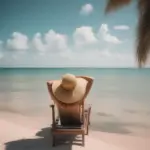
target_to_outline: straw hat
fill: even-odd
[[[63,75],[61,80],[54,81],[52,85],[52,91],[55,97],[60,101],[64,103],[74,103],[78,101],[82,100],[83,96],[84,97],[86,90],[87,82],[88,81],[82,78],[76,78],[74,75],[70,74],[66,74],[64,75]]]

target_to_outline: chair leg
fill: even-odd
[[[86,129],[86,135],[90,134],[89,133],[89,126],[87,122]]]
[[[85,134],[83,132],[82,137],[82,146],[85,146]]]
[[[91,112],[91,108],[90,106],[88,113],[88,125],[90,125],[90,118]]]
[[[85,135],[88,135],[89,133],[89,126],[90,122],[89,119],[90,121],[89,114],[90,116],[90,111],[88,111],[88,112],[85,116]]]
[[[90,134],[89,133],[90,120],[91,110],[91,106],[88,111],[88,115],[87,120],[88,118],[87,123],[87,130],[86,135]]]
[[[56,139],[54,138],[56,138],[54,134],[52,134],[52,146],[53,148],[56,144],[55,141],[56,143]]]

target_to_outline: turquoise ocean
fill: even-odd
[[[90,76],[94,77],[94,83],[91,91],[86,101],[88,103],[92,104],[91,129],[106,132],[124,134],[130,134],[142,136],[150,136],[150,69],[109,69],[87,68],[22,68],[10,69],[0,68],[0,111],[6,111],[14,113],[19,113],[25,115],[51,115],[49,107],[50,102],[51,102],[46,83],[48,80],[59,79],[63,74],[68,73],[72,73],[76,75],[83,75]]]

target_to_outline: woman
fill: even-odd
[[[48,88],[52,99],[57,106],[61,122],[62,125],[81,125],[82,121],[81,118],[82,118],[81,114],[82,109],[81,106],[84,106],[84,102],[92,86],[93,82],[93,78],[85,76],[76,76],[72,74],[66,74],[64,75],[63,75],[61,80],[55,80],[47,82]]]

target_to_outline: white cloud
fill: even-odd
[[[56,32],[54,30],[50,30],[46,33],[42,35],[41,33],[37,33],[33,36],[32,40],[28,40],[28,37],[18,32],[13,34],[12,38],[7,41],[5,49],[5,54],[2,53],[2,57],[1,61],[0,66],[29,66],[40,67],[45,66],[43,67],[68,66],[87,66],[92,67],[90,66],[103,67],[113,67],[134,66],[134,55],[130,52],[123,53],[119,48],[117,48],[118,44],[123,42],[113,35],[112,36],[110,32],[107,24],[102,24],[99,30],[94,32],[92,27],[88,26],[83,26],[75,29],[72,36],[69,41],[67,36]],[[7,48],[15,49],[19,50],[24,49],[24,50],[28,49],[28,51],[7,51]]]
[[[131,28],[129,26],[125,25],[117,25],[113,27],[115,30],[129,30]]]
[[[39,51],[45,51],[45,46],[42,41],[41,33],[36,33],[34,37],[33,36],[32,44],[33,48]]]
[[[50,30],[47,34],[46,32],[44,39],[46,43],[46,48],[51,51],[57,52],[57,51],[61,52],[68,49],[67,36],[65,35],[60,34],[55,32],[56,31]]]
[[[64,35],[54,32],[56,31],[50,30],[43,36],[43,39],[41,33],[36,33],[34,37],[33,36],[32,45],[34,49],[42,52],[46,51],[55,52],[63,52],[63,51],[68,49],[68,45],[67,41],[68,43],[67,37],[68,36]]]
[[[28,37],[27,36],[23,34],[18,32],[14,32],[12,35],[12,38],[7,40],[7,45],[9,49],[18,50],[24,50],[28,49]]]
[[[90,4],[86,4],[82,6],[80,12],[80,14],[84,15],[88,15],[92,13],[94,9],[92,5]]]
[[[120,44],[121,42],[121,40],[120,40],[116,37],[110,34],[108,27],[108,25],[106,24],[102,24],[99,30],[99,34],[98,32],[100,38],[101,36],[104,41],[116,44]]]
[[[93,31],[92,27],[87,26],[83,26],[79,28],[76,28],[75,32],[73,34],[73,38],[76,46],[81,46],[93,44],[97,42],[97,40]]]

